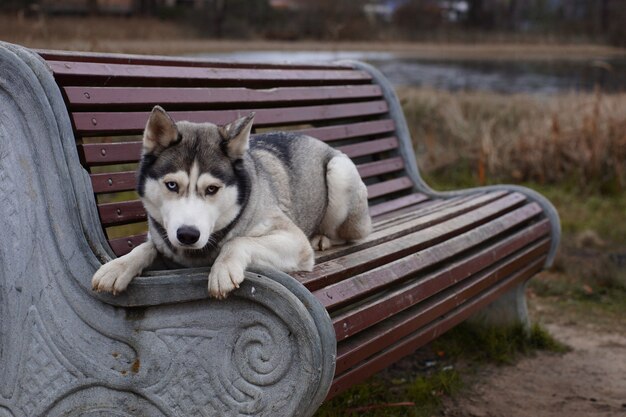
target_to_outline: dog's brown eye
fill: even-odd
[[[210,186],[208,186],[206,190],[206,195],[212,195],[216,194],[219,190],[220,187],[212,185]]]
[[[165,183],[165,184],[168,190],[169,190],[173,192],[178,192],[178,190],[179,188],[177,183],[173,181],[169,181]]]

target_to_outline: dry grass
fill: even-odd
[[[605,95],[601,94],[567,94],[555,96],[503,95],[488,93],[452,93],[423,89],[402,89],[400,95],[418,153],[420,167],[427,172],[439,172],[447,170],[468,169],[480,183],[505,181],[524,182],[530,181],[542,184],[557,184],[584,189],[599,188],[606,193],[623,190],[626,185],[626,94]]]

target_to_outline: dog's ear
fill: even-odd
[[[179,133],[177,127],[172,119],[163,108],[159,106],[155,106],[150,115],[143,136],[143,149],[144,153],[158,153],[169,146],[173,143],[179,141]]]
[[[238,119],[224,126],[219,126],[219,132],[226,144],[227,155],[233,160],[242,158],[245,153],[248,149],[249,143],[249,138],[251,131],[255,114],[254,111],[247,116]]]

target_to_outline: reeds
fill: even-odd
[[[621,191],[626,187],[626,94],[572,93],[550,96],[537,96],[526,94],[508,95],[480,92],[444,92],[427,89],[408,88],[398,91],[411,130],[420,168],[427,173],[469,168],[480,183],[499,181],[531,182],[568,185],[586,190],[592,188],[607,192]]]

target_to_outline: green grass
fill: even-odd
[[[447,357],[467,360],[477,364],[484,363],[511,364],[521,355],[528,355],[538,350],[562,353],[569,351],[567,347],[554,339],[544,328],[537,324],[532,325],[530,330],[521,325],[506,327],[487,327],[463,323],[433,342],[433,348],[439,352],[443,352]]]
[[[609,245],[626,245],[626,197],[626,192],[603,194],[599,192],[591,193],[580,193],[577,189],[554,185],[525,184],[536,190],[548,198],[556,207],[560,215],[562,228],[566,238],[584,231],[593,231]]]
[[[426,417],[437,413],[444,396],[453,395],[463,388],[463,374],[456,369],[455,364],[462,362],[472,364],[469,372],[478,364],[492,363],[499,364],[509,364],[522,355],[530,355],[539,350],[560,353],[568,351],[567,347],[555,340],[539,325],[533,325],[529,331],[520,325],[511,327],[489,328],[472,324],[463,323],[442,336],[425,349],[431,350],[430,356],[436,359],[437,365],[421,374],[413,376],[412,371],[393,368],[366,381],[350,389],[322,406],[315,417],[354,416],[389,417]]]
[[[583,192],[577,187],[563,184],[557,184],[549,185],[530,182],[520,184],[539,192],[550,200],[559,212],[564,240],[571,239],[578,233],[586,231],[593,231],[609,245],[626,246],[626,192],[601,192],[599,185],[593,192],[594,187],[590,184],[588,189]],[[466,161],[453,169],[446,169],[428,173],[422,173],[425,180],[431,187],[437,190],[452,190],[477,186],[479,182],[471,167]],[[487,180],[487,185],[500,183],[496,180]]]
[[[372,378],[350,389],[321,407],[315,415],[317,417],[332,417],[339,416],[354,417],[358,416],[383,417],[427,417],[437,410],[441,403],[443,396],[455,394],[462,386],[461,375],[453,369],[441,369],[427,375],[414,377],[408,380],[404,376],[388,380],[379,376]]]

